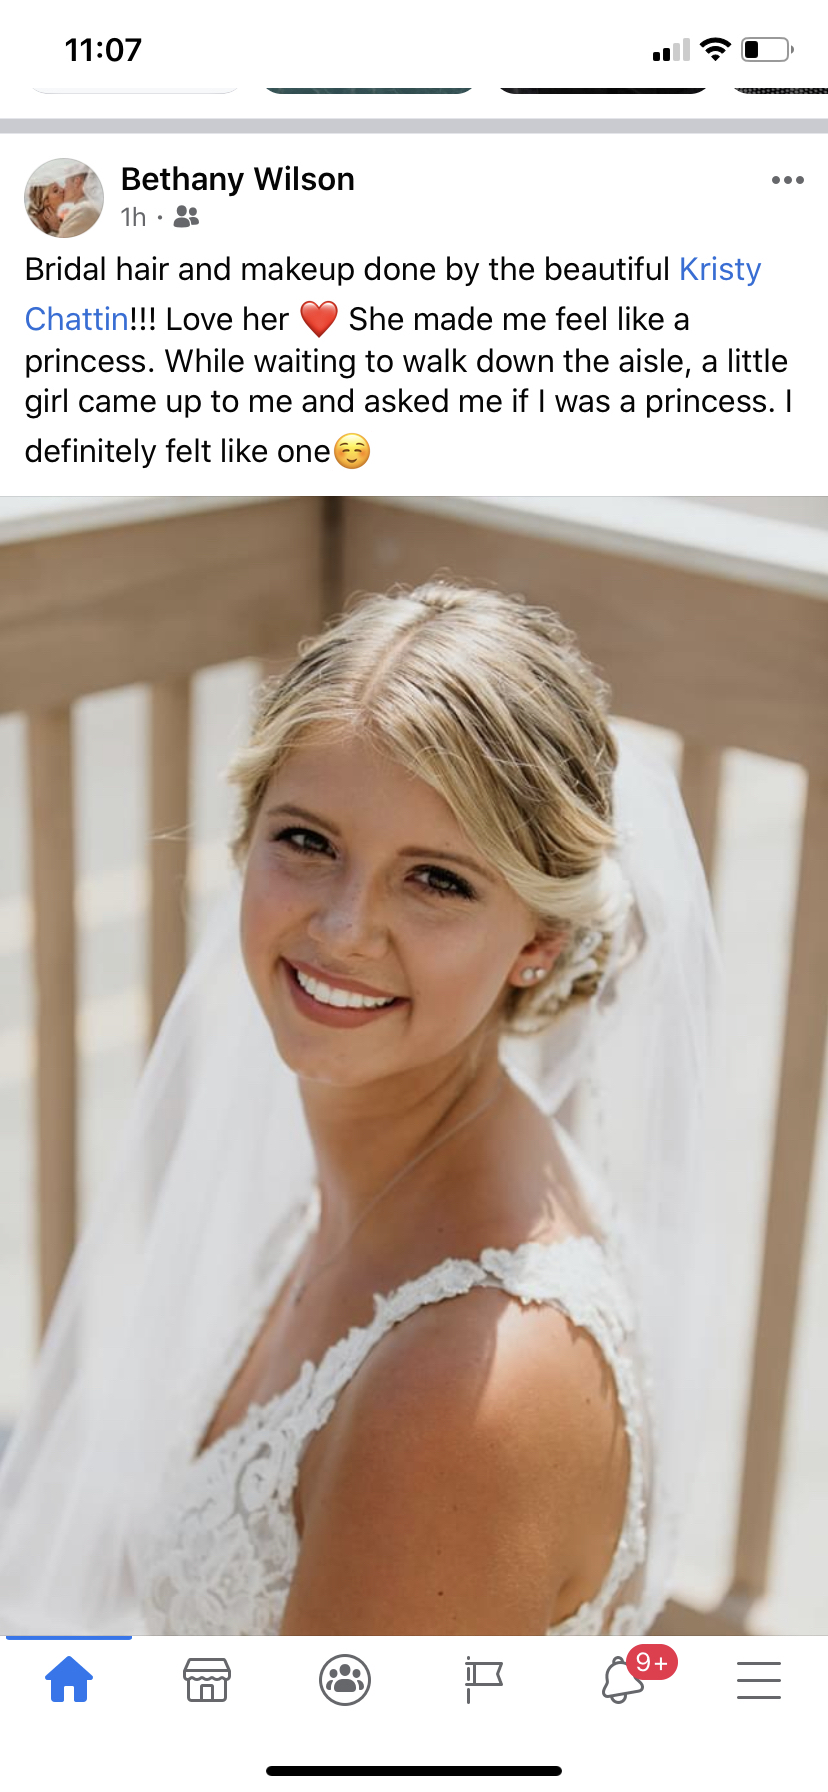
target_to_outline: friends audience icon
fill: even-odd
[[[104,196],[100,179],[87,163],[66,158],[54,158],[37,167],[25,185],[24,200],[26,212],[35,228],[43,233],[62,240],[82,235],[96,224],[103,208]]]
[[[173,222],[175,228],[187,228],[197,226],[200,221],[198,217],[197,208],[193,206],[187,207],[182,204],[176,207],[176,217]]]

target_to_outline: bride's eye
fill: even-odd
[[[282,829],[278,834],[270,836],[274,843],[284,840],[296,851],[307,854],[315,854],[317,850],[317,845],[307,846],[301,842],[306,841],[312,841],[321,844],[323,848],[327,847],[327,842],[324,837],[310,830],[299,827]]]
[[[423,872],[430,878],[436,878],[448,880],[442,884],[432,884],[424,886],[441,896],[456,895],[468,900],[476,900],[476,893],[466,881],[446,868],[437,866],[425,866],[418,869],[416,876],[420,876]]]

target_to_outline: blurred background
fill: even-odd
[[[352,591],[422,580],[438,570],[518,591],[557,610],[613,687],[615,711],[646,731],[678,771],[710,880],[726,971],[727,1058],[717,1120],[717,1182],[728,1271],[706,1441],[683,1542],[674,1598],[658,1628],[814,1634],[828,1631],[828,1573],[823,1534],[828,1495],[828,1194],[823,1092],[828,960],[828,499],[508,499],[0,501],[0,1445],[25,1401],[39,1338],[77,1235],[100,1190],[149,1044],[215,897],[228,883],[231,800],[221,772],[246,732],[253,685]]]

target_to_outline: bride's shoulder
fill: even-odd
[[[391,1407],[425,1457],[431,1449],[445,1449],[447,1433],[471,1432],[508,1456],[548,1464],[550,1446],[568,1435],[586,1461],[591,1448],[603,1448],[615,1426],[617,1407],[613,1379],[593,1333],[576,1324],[544,1291],[550,1283],[549,1266],[561,1253],[533,1243],[516,1250],[483,1252],[498,1273],[485,1284],[466,1287],[463,1262],[446,1264],[446,1295],[464,1295],[423,1305],[382,1337],[343,1396],[342,1411],[366,1436],[373,1423],[381,1430],[384,1416]],[[561,1248],[581,1250],[586,1240],[570,1241]]]
[[[328,1514],[346,1514],[347,1548],[363,1564],[379,1549],[388,1575],[393,1562],[395,1597],[411,1628],[441,1630],[439,1599],[450,1597],[459,1628],[543,1630],[567,1585],[600,1585],[623,1521],[629,1466],[627,1439],[613,1381],[595,1340],[551,1304],[522,1304],[495,1286],[474,1287],[465,1298],[422,1307],[383,1335],[343,1393],[319,1443],[324,1446],[303,1492],[306,1562],[294,1609],[301,1609],[311,1569],[348,1576],[328,1531]],[[387,1586],[345,1594],[341,1617],[384,1629]],[[484,1563],[494,1603],[479,1605],[475,1587]],[[515,1551],[526,1571],[513,1587]]]

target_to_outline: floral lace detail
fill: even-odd
[[[586,1236],[544,1244],[530,1241],[512,1250],[486,1249],[477,1261],[450,1258],[384,1296],[374,1296],[374,1317],[368,1325],[354,1327],[325,1352],[318,1366],[307,1360],[292,1385],[262,1405],[253,1402],[242,1419],[196,1456],[197,1445],[215,1408],[215,1386],[226,1386],[256,1335],[274,1296],[273,1268],[283,1281],[286,1272],[283,1240],[258,1302],[222,1359],[227,1374],[192,1395],[189,1423],[158,1508],[131,1547],[133,1571],[148,1635],[275,1635],[279,1632],[300,1548],[292,1501],[309,1438],[326,1424],[342,1391],[380,1338],[422,1306],[461,1296],[475,1287],[495,1287],[525,1303],[553,1304],[594,1337],[613,1373],[629,1441],[630,1469],[625,1516],[613,1561],[598,1595],[546,1634],[601,1634],[618,1595],[646,1554],[645,1408],[632,1348],[633,1314],[630,1298],[600,1243]],[[642,1625],[641,1608],[627,1603],[612,1615],[612,1634],[634,1634]]]

